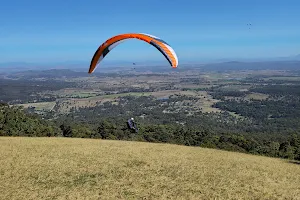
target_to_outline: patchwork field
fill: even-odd
[[[35,107],[36,111],[47,111],[54,110],[63,113],[69,112],[73,108],[88,107],[92,107],[96,106],[105,102],[109,102],[118,103],[118,99],[123,96],[133,95],[134,96],[153,96],[158,99],[163,98],[168,98],[172,95],[183,95],[192,96],[197,98],[197,102],[193,104],[194,108],[203,112],[220,112],[220,110],[216,108],[211,107],[214,103],[219,101],[214,99],[204,91],[192,91],[170,90],[163,90],[165,91],[149,92],[132,92],[119,94],[103,95],[91,97],[71,98],[61,98],[53,102],[32,103],[24,104],[19,104],[20,106],[24,106],[24,108]],[[73,89],[70,89],[65,93],[70,95],[72,91],[75,92],[77,91]]]
[[[220,100],[215,99],[205,91],[197,91],[200,89],[207,89],[214,86],[225,92],[236,91],[244,92],[249,90],[252,85],[239,82],[239,80],[246,77],[267,76],[264,80],[276,79],[277,80],[298,80],[299,77],[291,77],[286,71],[270,70],[262,70],[259,72],[248,70],[243,71],[229,72],[224,73],[212,72],[204,73],[200,71],[191,71],[179,73],[176,72],[155,74],[151,73],[141,74],[126,74],[104,77],[91,76],[87,77],[71,78],[65,81],[70,82],[74,82],[80,86],[76,88],[66,88],[58,90],[48,91],[44,91],[42,95],[55,97],[56,101],[38,103],[20,104],[26,108],[30,107],[34,107],[36,112],[46,112],[52,110],[59,113],[69,113],[73,108],[93,107],[106,102],[111,102],[117,104],[120,97],[129,95],[140,96],[153,96],[157,98],[168,98],[173,95],[185,95],[194,97],[198,100],[178,103],[176,110],[193,109],[194,111],[211,112],[220,112],[221,110],[211,106]],[[244,97],[224,96],[225,99],[246,100],[265,100],[270,96],[260,93],[251,93]],[[126,92],[135,89],[148,91],[149,87],[156,92]],[[284,77],[279,77],[280,74],[285,75]],[[184,106],[185,102],[188,106]]]

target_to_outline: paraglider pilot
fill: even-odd
[[[136,126],[136,124],[134,120],[134,118],[132,118],[128,120],[127,123],[129,128],[133,130],[135,130],[136,134],[138,131],[138,130]]]

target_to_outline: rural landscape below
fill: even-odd
[[[215,198],[228,199],[274,199],[296,199],[300,194],[300,135],[300,80],[299,61],[272,62],[229,62],[200,65],[186,65],[173,69],[163,66],[141,66],[104,68],[90,75],[83,70],[61,69],[33,70],[19,70],[10,73],[2,72],[0,81],[1,91],[0,135],[1,151],[1,176],[0,185],[4,188],[9,188],[0,194],[1,199],[43,198],[83,199],[81,198],[96,199],[100,198],[117,199],[145,198],[150,199],[206,199]],[[138,133],[133,132],[126,126],[127,120],[133,116],[139,129]]]

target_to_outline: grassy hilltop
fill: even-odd
[[[300,199],[300,165],[291,161],[204,148],[180,146],[176,145],[89,139],[59,138],[24,138],[0,137],[0,144],[0,199],[142,199]]]

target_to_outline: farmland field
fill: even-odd
[[[115,94],[103,95],[99,95],[91,97],[86,97],[90,95],[73,98],[62,97],[54,102],[31,103],[23,104],[18,104],[26,108],[31,107],[35,107],[36,111],[49,111],[55,109],[62,113],[69,112],[71,108],[89,107],[93,107],[97,105],[102,104],[105,102],[117,102],[120,97],[125,96],[153,96],[156,98],[168,98],[172,95],[182,95],[193,96],[199,98],[199,102],[196,106],[204,112],[219,112],[219,110],[215,108],[211,107],[217,100],[215,100],[209,95],[204,91],[195,92],[195,91],[170,90],[161,90],[163,91],[151,92],[132,92]],[[69,96],[74,95],[78,96],[79,95],[76,90],[68,89],[65,95],[69,94]],[[57,93],[62,93],[62,91],[58,91]]]

